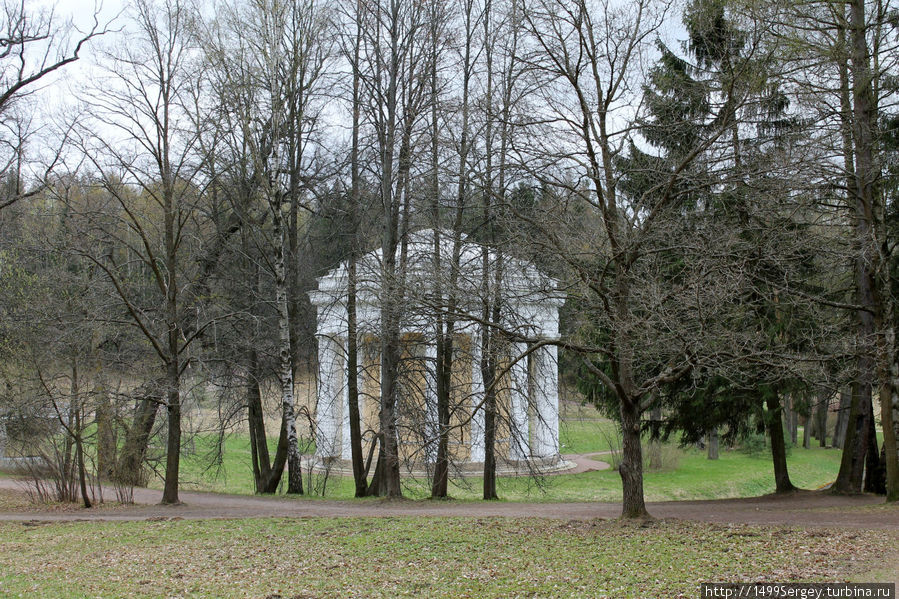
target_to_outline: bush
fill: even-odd
[[[767,452],[767,441],[766,436],[762,433],[753,433],[745,435],[741,440],[739,448],[740,451],[752,457],[759,457]]]

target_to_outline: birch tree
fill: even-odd
[[[209,26],[208,58],[216,70],[215,80],[228,121],[238,134],[230,133],[233,147],[223,160],[236,183],[243,182],[246,202],[262,201],[272,224],[270,233],[261,226],[265,220],[244,220],[241,225],[256,228],[251,234],[269,248],[267,260],[274,278],[275,304],[278,316],[278,367],[283,425],[286,436],[289,493],[303,493],[293,380],[296,367],[297,308],[293,307],[299,300],[297,283],[298,217],[300,209],[310,209],[314,178],[311,173],[315,166],[323,68],[329,56],[326,38],[328,21],[322,5],[312,1],[259,0],[247,6],[226,4],[222,23]],[[260,447],[264,440],[260,437],[255,444]]]

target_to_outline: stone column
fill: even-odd
[[[423,359],[426,383],[425,390],[425,404],[426,412],[425,435],[426,460],[431,463],[435,462],[437,457],[438,431],[437,389],[436,366],[436,344],[426,340]]]
[[[321,335],[318,339],[319,351],[319,369],[316,414],[316,456],[320,458],[333,458],[339,456],[338,447],[338,437],[342,396],[341,388],[343,380],[341,372],[344,362],[341,350],[341,345],[336,339]]]
[[[471,372],[471,404],[472,410],[478,409],[472,415],[470,426],[470,462],[483,462],[485,458],[485,446],[484,435],[485,431],[484,416],[484,409],[481,404],[484,396],[484,387],[481,369],[481,354],[480,337],[477,333],[471,336],[472,341],[471,350],[472,359]]]
[[[525,356],[512,365],[510,372],[510,459],[516,461],[526,461],[530,454],[529,424],[528,417],[528,401],[530,385],[528,365],[528,357]],[[527,343],[513,343],[511,359],[521,356],[527,351]]]
[[[540,458],[551,458],[559,455],[558,379],[557,346],[542,346],[531,354],[534,361],[534,390],[536,411],[534,456]]]

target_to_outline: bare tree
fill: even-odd
[[[26,142],[35,129],[32,116],[33,107],[27,105],[28,97],[41,89],[42,82],[50,80],[53,73],[78,60],[86,44],[107,31],[101,26],[95,13],[91,28],[86,31],[78,31],[70,21],[61,21],[52,9],[34,9],[27,6],[26,0],[4,0],[0,13],[0,126],[12,135],[0,135],[0,179],[14,178],[17,185],[5,189],[5,193],[0,199],[0,210],[20,200],[37,194],[42,189],[41,185],[31,185],[28,189],[23,178],[23,167],[26,160]],[[59,146],[45,164],[41,178],[45,180],[60,158],[63,148]]]
[[[893,28],[885,23],[896,7],[889,1],[866,2],[862,0],[842,3],[811,3],[793,6],[781,16],[779,30],[794,50],[785,57],[789,62],[795,94],[804,108],[818,124],[809,150],[820,148],[818,161],[808,173],[821,181],[821,188],[833,190],[821,195],[838,198],[837,211],[830,219],[843,228],[842,271],[851,263],[852,295],[831,302],[856,318],[853,346],[855,362],[849,406],[846,412],[843,460],[834,488],[835,492],[858,492],[864,486],[871,489],[880,469],[880,451],[871,432],[874,393],[879,394],[884,435],[888,497],[899,498],[899,457],[896,447],[897,394],[895,390],[896,355],[894,325],[896,320],[893,283],[889,274],[895,259],[889,221],[889,207],[892,203],[888,151],[887,116],[895,110],[895,87],[891,81],[896,68],[896,39]],[[835,433],[835,442],[841,437],[842,425]],[[821,210],[829,210],[824,201]]]
[[[616,405],[622,429],[622,460],[619,470],[623,485],[623,517],[647,517],[643,494],[641,416],[658,402],[666,387],[686,377],[696,368],[704,351],[701,341],[709,332],[695,317],[713,312],[715,306],[733,302],[737,288],[732,282],[710,276],[712,269],[690,260],[673,286],[665,291],[657,287],[665,253],[680,248],[698,256],[710,254],[696,245],[712,241],[684,215],[685,189],[691,189],[690,166],[702,156],[708,165],[733,165],[735,147],[723,141],[748,93],[736,85],[751,62],[734,62],[731,76],[717,87],[714,102],[691,143],[673,158],[673,163],[645,175],[652,182],[636,193],[623,186],[624,160],[635,153],[634,128],[641,122],[641,86],[656,36],[667,15],[665,5],[647,0],[622,7],[610,2],[543,2],[528,3],[523,12],[529,41],[535,50],[522,59],[543,76],[531,85],[539,88],[540,116],[533,125],[540,136],[529,136],[528,163],[545,188],[558,190],[556,199],[546,193],[543,210],[558,210],[551,226],[545,216],[525,220],[541,234],[539,243],[556,257],[556,266],[579,296],[580,319],[594,323],[594,333],[573,343],[569,348],[595,355],[604,368],[587,359],[584,365],[602,382]],[[725,247],[737,240],[721,231],[710,247]]]
[[[401,337],[400,322],[403,311],[405,252],[406,235],[409,230],[411,173],[419,123],[426,113],[427,67],[426,10],[424,6],[393,0],[364,3],[360,72],[363,94],[367,99],[364,115],[367,130],[371,133],[372,160],[371,175],[376,182],[381,210],[380,342],[381,354],[380,383],[381,387],[379,445],[378,461],[369,493],[394,497],[401,495],[396,409],[400,391]]]
[[[123,305],[133,325],[139,329],[157,356],[165,372],[164,404],[167,412],[167,447],[163,503],[178,503],[182,421],[182,376],[191,363],[187,350],[209,323],[190,328],[184,324],[191,307],[189,299],[190,279],[187,256],[194,236],[189,232],[197,225],[194,211],[198,194],[195,178],[198,167],[193,155],[197,135],[185,113],[190,101],[189,90],[195,78],[189,7],[178,0],[161,3],[141,0],[135,3],[130,18],[134,31],[127,44],[106,55],[108,70],[102,87],[86,98],[94,126],[91,130],[85,121],[83,148],[129,232],[130,240],[100,222],[94,233],[127,245],[144,266],[156,293],[149,303],[128,284],[127,264],[112,262],[96,255],[88,236],[82,253],[104,272]]]

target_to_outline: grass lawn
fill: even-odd
[[[560,451],[564,454],[584,454],[596,452],[601,452],[620,449],[619,433],[617,429],[617,424],[611,420],[599,419],[589,419],[569,420],[560,422]]]
[[[770,455],[766,450],[752,456],[739,451],[722,450],[718,461],[707,460],[704,452],[693,449],[680,450],[672,444],[664,447],[665,467],[662,471],[645,471],[645,491],[647,500],[655,501],[755,496],[774,492],[773,470]],[[214,454],[216,436],[196,436],[194,452],[182,458],[181,488],[251,495],[253,489],[249,440],[246,435],[232,435],[226,438],[221,463],[210,467],[210,455]],[[529,477],[500,477],[498,484],[499,495],[505,500],[550,501],[619,501],[621,496],[620,478],[615,470],[571,475],[546,476],[537,481]],[[833,481],[839,468],[840,451],[814,446],[808,450],[797,447],[790,450],[788,461],[793,483],[802,488],[814,489]],[[615,423],[599,419],[580,419],[563,422],[561,429],[562,452],[579,454],[606,451],[617,448]],[[460,500],[478,500],[481,496],[481,478],[474,477],[452,482],[450,495]],[[350,477],[331,476],[326,483],[327,498],[349,499],[354,494]],[[410,498],[423,498],[429,495],[428,481],[405,478],[403,491]],[[151,485],[161,488],[162,482],[158,478]],[[322,484],[321,478],[313,477],[312,483]],[[276,439],[270,439],[272,455]]]
[[[697,596],[700,581],[836,581],[859,577],[884,551],[898,548],[895,533],[815,531],[664,521],[645,527],[611,521],[575,522],[531,519],[411,518],[283,519],[44,524],[0,523],[0,597],[322,597],[371,596],[460,597],[656,597]]]
[[[180,473],[179,477],[184,489],[194,489],[207,491],[246,494],[254,494],[250,441],[248,434],[232,434],[225,437],[223,446],[219,452],[217,434],[201,434],[194,437],[193,450],[182,457]],[[270,456],[274,457],[278,439],[274,437],[269,439]],[[150,485],[162,488],[162,481],[157,479]]]

